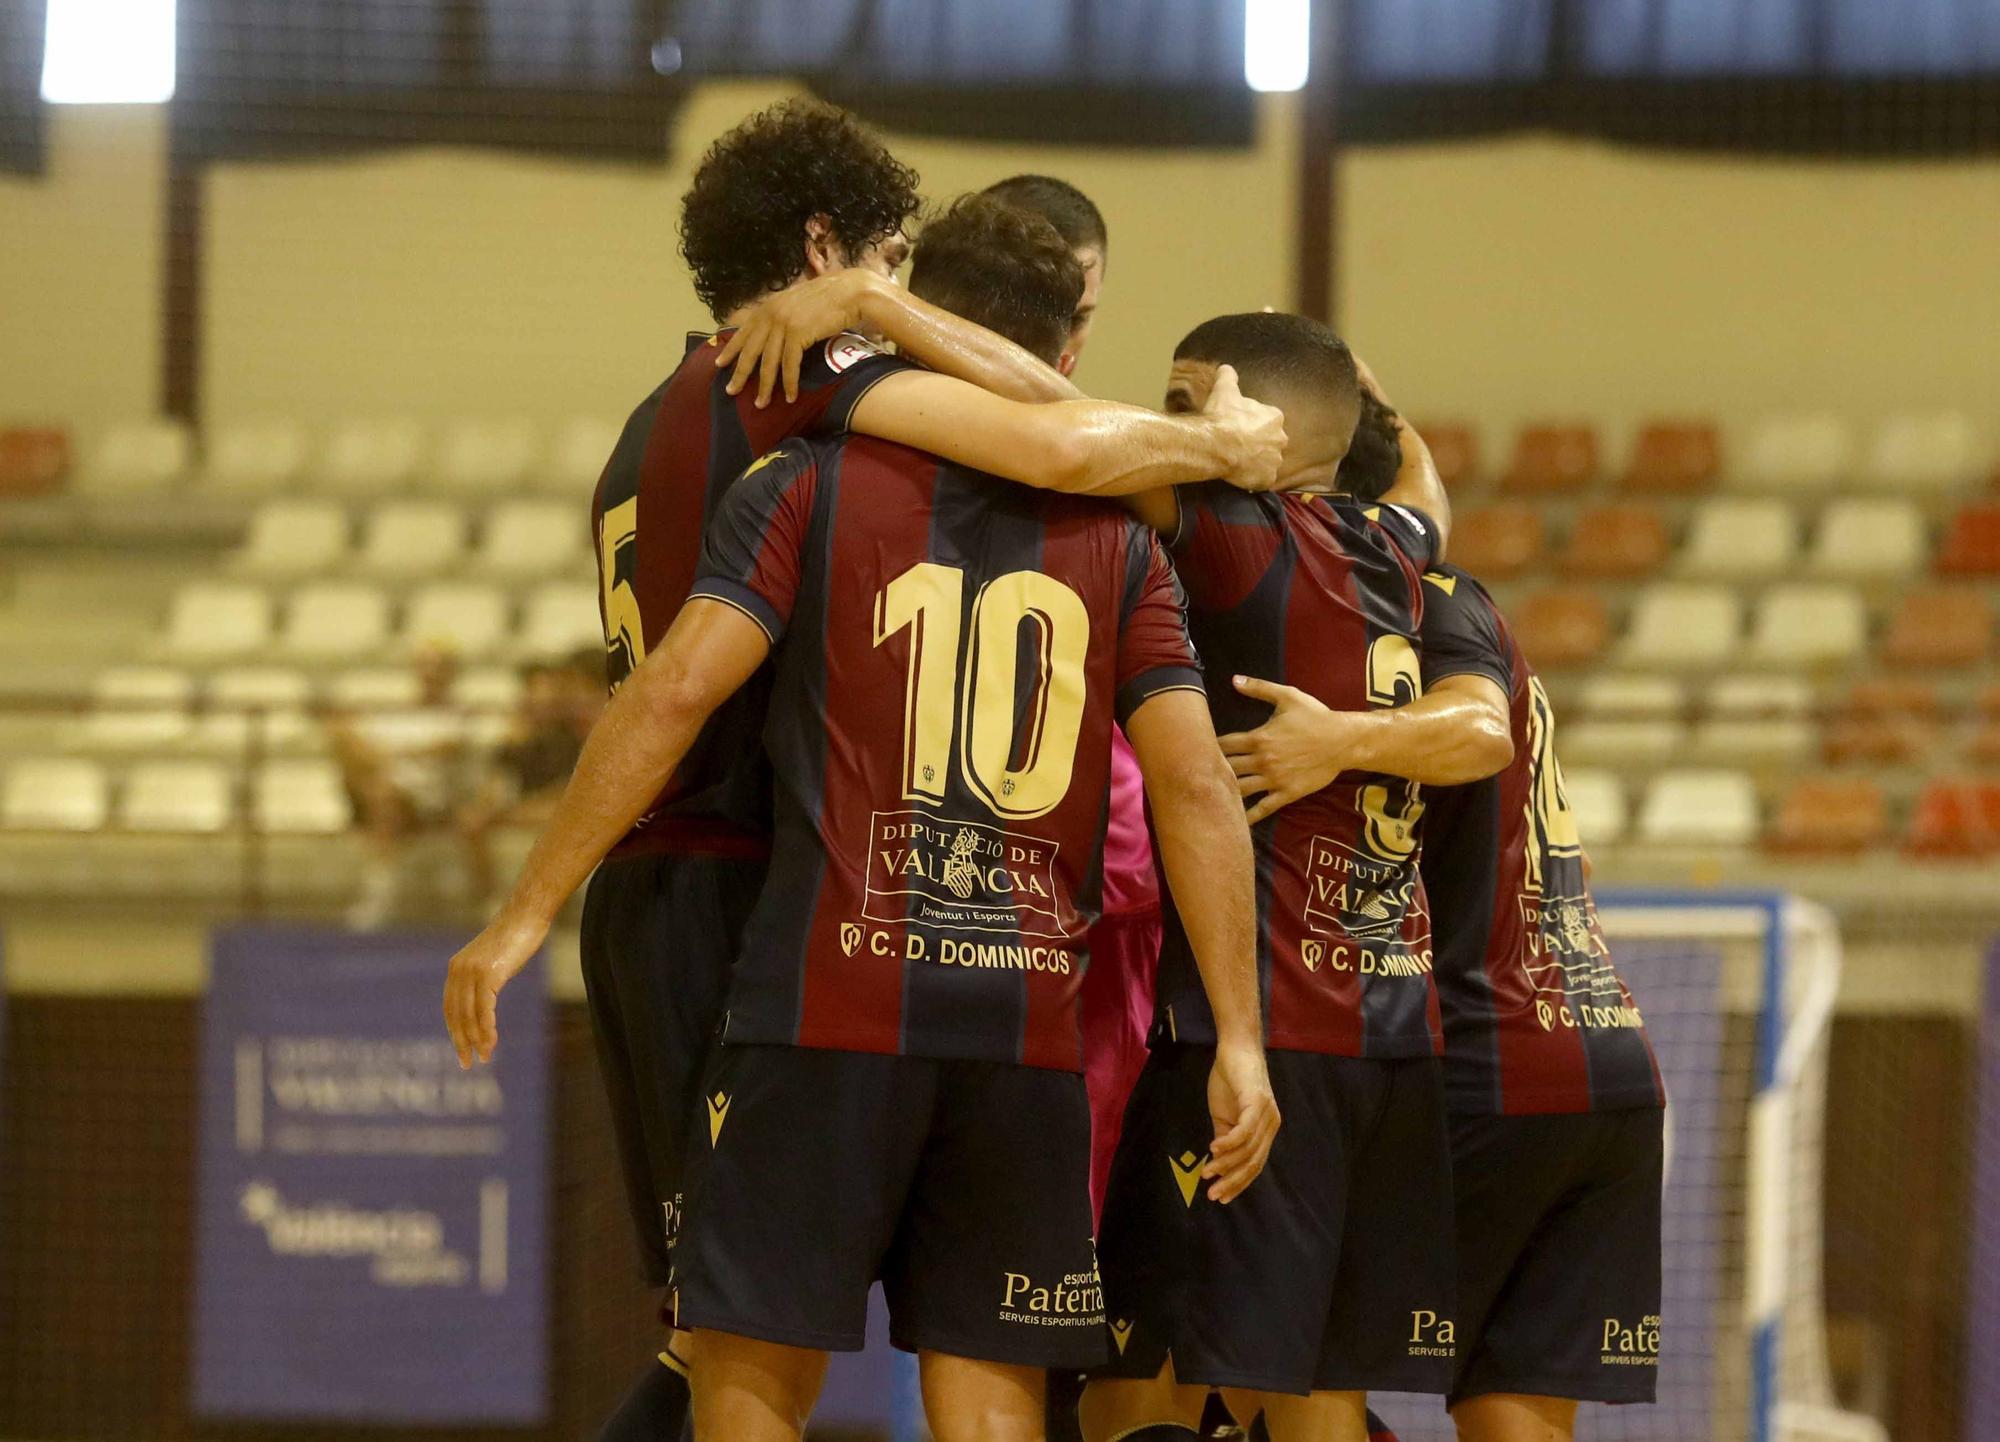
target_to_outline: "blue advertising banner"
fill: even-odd
[[[203,1023],[194,1349],[194,1405],[201,1416],[412,1423],[538,1423],[546,1413],[547,1030],[544,970],[536,964],[502,998],[503,1041],[491,1066],[462,1072],[441,1027],[440,999],[446,962],[459,940],[443,933],[364,935],[309,929],[247,927],[217,933]]]
[[[1972,1216],[1984,1220],[1972,1229],[1969,1324],[1966,1331],[1967,1363],[1963,1434],[1969,1442],[1978,1442],[2000,1410],[2000,1235],[1991,1219],[2000,1217],[2000,941],[1996,941],[1987,956],[1983,1011],[1978,1050],[1978,1126],[1972,1144],[1975,1196]]]

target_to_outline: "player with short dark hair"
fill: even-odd
[[[756,113],[712,145],[698,168],[682,208],[681,243],[696,288],[725,328],[718,341],[740,340],[771,301],[807,292],[816,278],[846,278],[853,318],[792,351],[784,394],[752,393],[719,366],[729,351],[693,334],[676,370],[633,412],[599,481],[593,507],[610,682],[616,687],[667,634],[694,579],[704,520],[747,464],[789,438],[859,431],[906,443],[1034,486],[1107,492],[1221,469],[1250,484],[1272,479],[1282,438],[1275,413],[1246,403],[1191,422],[1083,398],[1039,356],[907,293],[891,279],[907,248],[902,230],[917,207],[915,175],[849,115],[816,101],[793,100]],[[766,869],[770,800],[769,769],[757,745],[769,679],[753,678],[693,744],[682,766],[592,880],[584,908],[583,965],[587,995],[648,1281],[667,1287],[681,1196],[681,1159],[701,1061],[720,1017],[727,966]],[[603,1435],[603,1442],[634,1442],[655,1432],[685,1394],[671,1345]],[[891,338],[919,365],[887,355],[848,324]]]
[[[1073,315],[1070,337],[1055,365],[1062,374],[1070,376],[1092,331],[1108,260],[1108,228],[1099,207],[1076,186],[1059,178],[1037,174],[1020,174],[992,184],[983,193],[1042,216],[1052,223],[1084,267],[1085,288]]]
[[[1069,339],[1074,309],[1051,311],[1051,300],[1074,289],[1082,295],[1082,269],[1072,248],[1049,221],[984,194],[965,195],[924,223],[911,270],[910,290],[930,303],[1012,339],[1039,356],[1060,355]]]
[[[1288,1124],[1271,1156],[1271,1181],[1225,1211],[1209,1205],[1185,1183],[1201,1156],[1199,1075],[1213,1032],[1189,972],[1176,905],[1168,905],[1150,1060],[1127,1110],[1099,1245],[1116,1356],[1083,1402],[1088,1438],[1185,1436],[1196,1424],[1207,1387],[1221,1387],[1239,1419],[1263,1412],[1272,1437],[1363,1442],[1367,1389],[1445,1391],[1449,1378],[1451,1295],[1449,1162],[1437,1053],[1442,1046],[1412,830],[1422,807],[1416,787],[1381,773],[1350,772],[1276,815],[1251,812],[1259,870],[1259,962],[1272,1081]],[[1316,492],[1240,497],[1212,485],[1134,499],[1136,508],[1171,541],[1218,730],[1245,731],[1264,718],[1264,704],[1221,678],[1275,677],[1335,707],[1362,710],[1397,705],[1418,695],[1419,572],[1436,560],[1449,515],[1426,457],[1372,508],[1331,492],[1361,409],[1358,366],[1337,334],[1303,317],[1253,312],[1197,326],[1177,349],[1167,397],[1172,411],[1198,405],[1220,365],[1235,365],[1250,391],[1287,414],[1287,469]],[[1263,789],[1256,774],[1240,775],[1245,796]]]
[[[1357,765],[1426,782],[1421,869],[1434,913],[1436,971],[1446,1040],[1445,1080],[1453,1149],[1458,1272],[1458,1360],[1449,1403],[1464,1442],[1567,1442],[1580,1401],[1649,1402],[1655,1395],[1661,1312],[1660,1226],[1664,1092],[1638,1007],[1614,967],[1595,913],[1581,840],[1564,789],[1549,698],[1488,591],[1463,569],[1443,564],[1426,572],[1421,661],[1427,697],[1484,695],[1504,745],[1458,768],[1424,716],[1394,710],[1357,717],[1322,713],[1282,695],[1273,721],[1231,747],[1288,793]],[[1395,473],[1386,448],[1343,471],[1343,484],[1364,495]],[[1392,433],[1414,435],[1383,406]]]
[[[538,948],[556,909],[676,766],[720,703],[774,657],[765,746],[776,768],[776,826],[770,875],[746,927],[706,1095],[677,1267],[679,1319],[696,1329],[694,1384],[700,1434],[754,1442],[800,1435],[831,1349],[859,1349],[870,1281],[885,1281],[895,1342],[922,1352],[927,1409],[940,1439],[1031,1435],[1040,1425],[1042,1367],[1091,1364],[1106,1352],[1087,1198],[1088,1127],[1075,1000],[1098,896],[1111,723],[1125,720],[1145,766],[1168,878],[1182,888],[1189,944],[1217,1030],[1201,1176],[1218,1205],[1236,1199],[1259,1172],[1278,1125],[1257,1031],[1249,835],[1209,724],[1170,569],[1154,537],[1112,508],[1004,483],[906,447],[858,438],[793,442],[753,463],[718,504],[687,605],[610,705],[502,915],[454,959],[446,1013],[462,1056],[491,1054],[496,992]],[[1045,323],[1052,344],[1081,287],[1080,272],[1049,228],[994,205],[956,209],[953,226],[986,226],[982,241],[937,258],[1046,292],[1035,302],[999,295],[974,319],[1022,318],[1021,340]]]

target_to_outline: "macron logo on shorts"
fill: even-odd
[[[1198,1157],[1190,1150],[1184,1152],[1177,1158],[1169,1158],[1175,1181],[1185,1205],[1191,1208],[1199,1182],[1201,1168],[1208,1158],[1204,1156]]]
[[[707,1100],[709,1126],[712,1147],[718,1144],[719,1135],[727,1116],[731,1099],[726,1093],[719,1090]]]

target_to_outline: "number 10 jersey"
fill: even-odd
[[[1085,934],[1100,912],[1112,726],[1162,690],[1201,688],[1172,571],[1154,537],[1107,504],[1029,490],[884,441],[853,437],[837,443],[793,442],[750,467],[713,516],[692,594],[740,608],[774,640],[774,680],[765,738],[776,781],[771,875],[749,922],[730,988],[725,1039],[1081,1069],[1076,993],[1087,961]]]

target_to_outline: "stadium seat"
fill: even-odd
[[[1686,691],[1679,681],[1668,675],[1595,675],[1584,682],[1580,692],[1581,712],[1589,720],[1646,720],[1679,719],[1686,711]]]
[[[1977,859],[2000,852],[2000,785],[1956,778],[1933,780],[1926,784],[1915,804],[1905,846],[1914,855],[1934,859]]]
[[[1587,769],[1564,770],[1564,792],[1586,848],[1614,844],[1623,839],[1630,818],[1623,786],[1613,773]]]
[[[1887,764],[1906,762],[1925,753],[1935,738],[1939,712],[1937,692],[1928,684],[1904,678],[1858,681],[1840,702],[1825,733],[1823,749],[1826,762],[1836,765],[1861,762]]]
[[[2000,685],[1986,687],[1981,695],[1970,750],[1973,759],[1990,766],[2000,766]]]
[[[1943,575],[1991,577],[2000,576],[2000,502],[1966,505],[1953,518],[1938,556],[1937,571]]]
[[[345,831],[352,821],[352,806],[339,768],[330,761],[314,759],[271,761],[257,771],[252,786],[252,815],[258,827],[267,832],[285,834],[330,834]]]
[[[487,522],[474,561],[475,568],[486,575],[512,580],[533,580],[569,571],[586,574],[591,561],[582,553],[588,528],[582,508],[575,503],[552,501],[514,501],[496,507]],[[1464,534],[1462,521],[1453,533],[1454,560]]]
[[[447,491],[486,495],[516,488],[525,480],[537,457],[538,439],[532,426],[522,419],[486,421],[463,421],[449,427],[440,439],[433,462],[426,473],[431,485]]]
[[[404,616],[403,637],[411,646],[440,645],[462,658],[481,658],[495,651],[508,634],[508,604],[502,592],[493,586],[469,583],[445,583],[426,587],[413,594]]]
[[[211,433],[199,482],[204,489],[235,494],[266,494],[283,490],[296,481],[304,466],[307,448],[304,432],[296,425],[282,421],[255,421],[221,426]]]
[[[1777,577],[1790,567],[1798,546],[1797,524],[1791,507],[1782,501],[1767,499],[1736,499],[1707,501],[1694,514],[1686,540],[1678,556],[1678,570],[1691,575],[1728,578]]]
[[[170,667],[118,667],[97,673],[91,685],[92,709],[80,730],[80,740],[90,748],[123,751],[173,748],[188,738],[193,728],[190,713],[194,690],[193,678],[186,672]]]
[[[468,723],[474,743],[481,746],[495,746],[507,736],[521,701],[524,686],[520,672],[510,667],[489,666],[469,668],[459,674],[452,685],[451,702],[468,714]]]
[[[164,647],[171,656],[188,660],[220,660],[254,651],[270,644],[273,608],[268,594],[256,586],[214,583],[197,583],[181,589],[172,600]]]
[[[207,709],[196,727],[195,743],[203,749],[234,753],[248,749],[253,740],[263,751],[292,751],[312,744],[316,732],[308,711],[310,688],[304,674],[289,669],[265,667],[240,667],[216,672],[208,678],[205,694]]]
[[[368,516],[359,555],[359,569],[368,574],[386,578],[404,579],[435,574],[454,568],[468,543],[466,517],[456,505],[442,502],[405,501],[385,504]]]
[[[1764,842],[1768,850],[1788,855],[1829,855],[1852,854],[1871,848],[1886,839],[1888,828],[1887,802],[1879,784],[1869,779],[1804,778],[1796,782],[1784,793]]]
[[[289,656],[313,660],[334,660],[358,657],[383,647],[389,634],[389,605],[387,597],[376,587],[357,583],[327,582],[304,587],[292,597],[280,639],[280,649]]]
[[[1665,522],[1654,508],[1639,503],[1595,507],[1584,511],[1576,518],[1563,559],[1563,569],[1574,576],[1620,579],[1642,577],[1655,572],[1665,560],[1670,548]]]
[[[1869,445],[1860,476],[1866,483],[1887,489],[1945,490],[1969,483],[1980,473],[1982,458],[1977,435],[1971,419],[1958,411],[1932,414],[1895,416],[1884,422]]]
[[[1540,558],[1544,532],[1539,514],[1520,503],[1506,503],[1466,509],[1455,514],[1451,538],[1450,560],[1483,580],[1504,580],[1520,575]]]
[[[317,473],[318,484],[331,492],[356,495],[375,495],[398,487],[412,478],[421,457],[422,434],[414,421],[355,422],[340,426],[331,433]]]
[[[1641,839],[1660,844],[1734,846],[1750,844],[1758,835],[1759,819],[1755,789],[1749,777],[1738,771],[1689,769],[1668,771],[1655,777],[1646,791],[1638,818]]]
[[[1772,587],[1757,606],[1750,648],[1751,657],[1775,664],[1809,666],[1846,662],[1862,655],[1867,647],[1867,612],[1859,593],[1841,585],[1796,583]]]
[[[109,787],[104,770],[92,761],[81,759],[30,759],[17,761],[7,773],[4,792],[0,794],[0,821],[12,829],[89,831],[101,828],[108,817]]]
[[[1538,668],[1557,669],[1589,661],[1603,653],[1609,637],[1610,624],[1603,601],[1595,592],[1584,588],[1558,588],[1539,592],[1525,599],[1511,616],[1513,631],[1529,660]]]
[[[331,678],[326,684],[325,693],[328,707],[337,712],[379,712],[417,707],[421,699],[421,684],[416,674],[406,666],[361,668],[345,671]]]
[[[1655,421],[1643,426],[1636,438],[1631,459],[1621,478],[1622,488],[1628,492],[1643,493],[1691,494],[1711,489],[1720,471],[1720,443],[1715,427],[1709,423]]]
[[[165,489],[180,479],[188,469],[191,447],[188,430],[182,422],[166,419],[148,419],[124,423],[109,428],[100,439],[76,479],[76,490],[99,495],[125,495]]]
[[[1704,761],[1768,766],[1802,760],[1812,751],[1818,735],[1812,721],[1815,697],[1812,686],[1801,677],[1767,674],[1747,674],[1720,678],[1707,690],[1705,718],[1696,726],[1692,741],[1693,752]]]
[[[1924,568],[1926,537],[1922,514],[1914,504],[1902,499],[1845,499],[1830,504],[1823,514],[1810,551],[1809,568],[1817,574],[1855,579],[1894,577],[1917,574]]]
[[[1480,478],[1479,453],[1476,431],[1465,423],[1441,422],[1411,422],[1429,450],[1442,482],[1449,488],[1469,486]]]
[[[551,444],[546,460],[536,469],[535,476],[542,489],[568,497],[587,496],[596,483],[615,447],[622,429],[621,423],[592,416],[574,418],[559,431]]]
[[[232,558],[233,569],[245,574],[274,579],[290,579],[315,574],[335,567],[348,552],[348,523],[346,513],[336,504],[312,501],[278,501],[262,505],[253,516],[244,542]]]
[[[199,761],[154,761],[134,766],[122,786],[118,816],[121,824],[130,830],[202,833],[211,834],[222,831],[230,822],[233,811],[229,775],[221,765]]]
[[[1853,444],[1847,428],[1838,416],[1831,413],[1774,415],[1763,420],[1752,433],[1746,446],[1737,449],[1738,459],[1732,468],[1735,482],[1750,489],[1793,491],[1825,490],[1839,484],[1853,469]]]
[[[1989,600],[1982,588],[1971,586],[1936,586],[1906,592],[1891,621],[1881,649],[1881,659],[1892,665],[1936,668],[1971,666],[1985,660],[1992,643],[1993,619]]]
[[[44,495],[56,490],[66,480],[71,464],[71,446],[67,432],[55,427],[8,427],[0,430],[0,497],[20,497]]]
[[[1558,739],[1562,754],[1586,765],[1624,768],[1657,767],[1673,759],[1684,748],[1688,727],[1678,718],[1659,717],[1650,719],[1584,719],[1561,729]]]
[[[1740,606],[1736,593],[1725,587],[1658,582],[1641,594],[1634,608],[1619,655],[1624,662],[1668,666],[1691,666],[1721,662],[1729,657],[1737,647],[1741,625]]]
[[[1542,495],[1573,492],[1586,489],[1596,481],[1600,466],[1597,434],[1591,426],[1579,424],[1539,424],[1526,427],[1518,435],[1511,461],[1501,479],[1501,488],[1509,494]]]
[[[526,656],[557,660],[585,649],[601,649],[604,643],[596,586],[587,583],[549,582],[534,589],[525,606],[519,636],[519,649]]]

